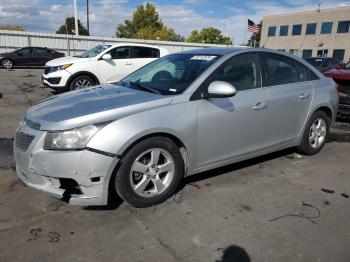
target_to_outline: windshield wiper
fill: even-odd
[[[148,87],[144,86],[137,82],[130,81],[129,84],[133,85],[139,88],[140,89],[145,90],[149,92],[157,94],[161,94],[158,90]]]

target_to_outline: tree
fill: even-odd
[[[258,33],[253,33],[249,40],[248,41],[246,45],[249,46],[254,46],[254,43],[256,47],[259,47],[260,45],[261,33],[262,25],[262,21],[257,25],[259,28],[259,29]]]
[[[145,5],[139,5],[136,10],[133,14],[132,20],[124,20],[124,23],[118,25],[116,31],[116,36],[120,38],[125,38],[148,39],[157,40],[180,41],[184,41],[184,37],[175,33],[174,29],[168,27],[164,25],[157,12],[155,6],[150,3],[146,3]]]
[[[74,33],[75,27],[75,18],[73,17],[67,17],[65,21],[65,24],[61,25],[57,31],[55,32],[58,34],[67,34],[66,26],[67,24],[68,34],[73,35],[75,35],[75,31]],[[78,27],[79,35],[83,35],[88,36],[89,34],[87,30],[82,24],[79,19],[78,21]]]
[[[0,25],[0,30],[8,30],[21,31],[25,31],[25,28],[21,26],[15,25]]]
[[[216,28],[210,27],[208,28],[203,28],[199,33],[197,30],[193,30],[189,36],[187,40],[188,42],[199,43],[217,44],[232,45],[232,40],[229,38],[231,37],[223,36],[220,30]]]

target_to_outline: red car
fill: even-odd
[[[337,85],[337,87],[339,94],[339,100],[338,113],[339,117],[350,117],[350,63],[349,63],[345,65],[343,69],[332,69],[324,73],[325,76],[333,78]]]

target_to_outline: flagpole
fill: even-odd
[[[248,29],[248,19],[246,16],[246,27],[244,31],[244,43],[247,44],[246,39],[246,33]]]

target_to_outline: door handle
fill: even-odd
[[[267,103],[263,102],[257,102],[253,108],[255,110],[262,110],[266,108],[267,107]]]
[[[299,94],[299,99],[302,99],[303,100],[308,98],[309,97],[309,93],[305,92],[303,93],[300,95]]]
[[[125,62],[125,65],[132,65],[132,63],[130,62]]]

